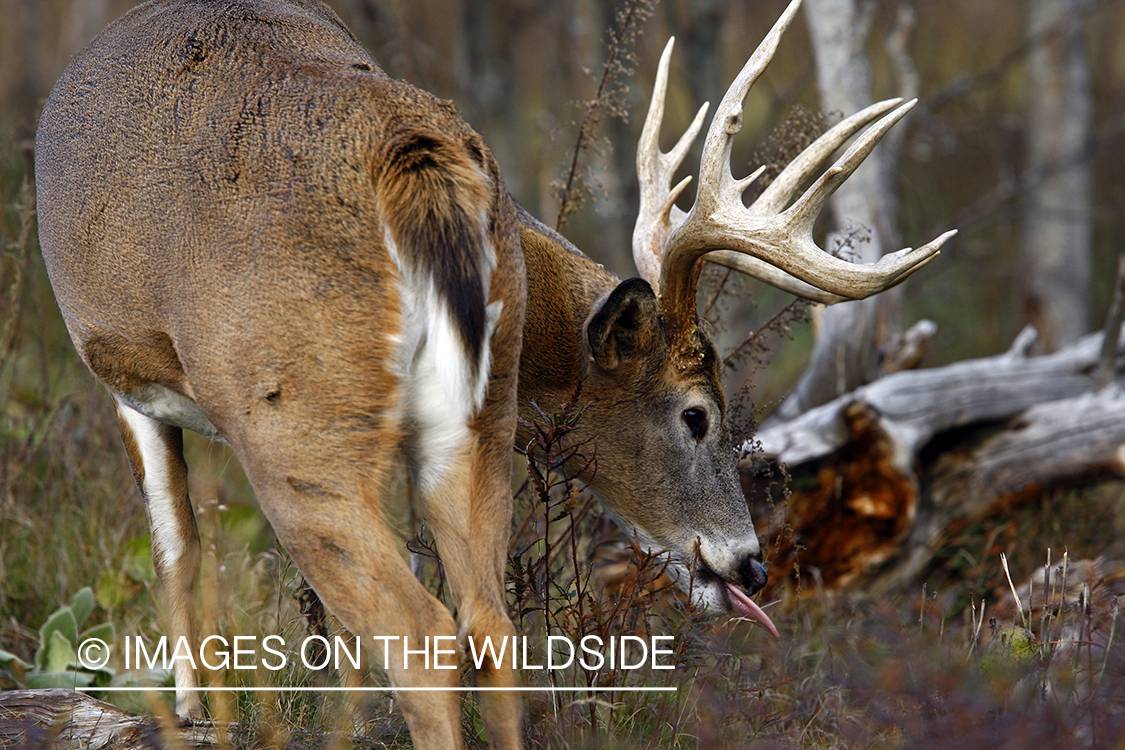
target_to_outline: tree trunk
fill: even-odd
[[[874,379],[878,371],[877,353],[897,329],[898,294],[894,290],[863,301],[840,303],[824,310],[808,367],[773,419],[785,421]],[[808,0],[804,8],[811,35],[822,108],[827,112],[839,112],[849,116],[872,102],[871,70],[864,49],[870,20],[862,17],[854,0]],[[838,248],[843,255],[856,262],[873,263],[882,255],[894,234],[896,204],[890,182],[891,161],[884,145],[876,149],[830,200],[837,231],[827,239],[826,249],[831,252]]]
[[[1029,0],[1029,33],[1034,45],[1028,59],[1027,114],[1028,161],[1025,176],[1027,192],[1023,205],[1023,262],[1025,273],[1024,307],[1027,320],[1041,332],[1045,351],[1052,351],[1087,332],[1089,325],[1089,291],[1091,271],[1091,206],[1092,172],[1087,153],[1092,117],[1092,95],[1079,0]]]

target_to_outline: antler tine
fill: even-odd
[[[841,121],[825,132],[793,159],[750,206],[748,211],[761,215],[772,215],[782,210],[805,180],[850,137],[873,120],[902,103],[901,97],[876,103]],[[800,297],[823,304],[833,304],[850,298],[819,289],[755,257],[728,250],[717,250],[706,254],[706,260],[752,276],[766,283]]]
[[[730,172],[730,158],[734,135],[741,131],[743,102],[750,89],[772,59],[782,36],[795,16],[802,0],[792,0],[784,12],[747,61],[721,100],[705,138],[700,168],[700,187],[695,206],[705,211],[712,199],[720,197],[736,184]],[[743,190],[756,174],[741,182]]]
[[[917,104],[917,98],[900,105],[869,128],[848,149],[843,156],[816,181],[786,212],[792,216],[795,222],[806,224],[811,235],[812,224],[827,201],[866,158],[889,129],[906,115]]]
[[[854,264],[823,252],[812,239],[813,223],[829,197],[858,167],[888,130],[914,106],[915,102],[886,101],[872,106],[838,124],[800,155],[749,209],[742,203],[742,193],[760,172],[738,181],[730,173],[731,140],[741,127],[743,99],[772,56],[782,33],[794,16],[800,0],[794,0],[751,57],[722,100],[706,136],[696,201],[683,221],[672,232],[665,246],[658,290],[666,317],[685,332],[692,328],[695,320],[695,287],[698,276],[698,259],[712,252],[714,260],[746,272],[800,296],[827,303],[850,299],[862,299],[896,284],[932,258],[953,233],[947,233],[918,249],[888,254],[872,265]],[[848,149],[791,207],[777,214],[799,186],[836,147],[864,126],[869,126]]]
[[[694,294],[697,276],[696,261],[706,252],[724,247],[723,243],[707,246],[711,218],[724,210],[724,201],[733,195],[738,207],[745,210],[741,200],[742,191],[759,175],[761,170],[740,181],[735,181],[729,168],[733,137],[742,128],[742,110],[745,97],[774,55],[782,35],[795,16],[802,0],[791,0],[789,5],[747,61],[721,100],[705,138],[699,173],[700,179],[695,202],[688,214],[672,231],[664,245],[657,290],[669,319],[686,321],[694,319]]]
[[[870,153],[883,135],[915,105],[916,99],[899,106],[868,129],[827,172],[822,175],[790,208],[776,217],[780,221],[776,229],[786,234],[786,243],[764,259],[820,289],[852,299],[861,299],[895,285],[933,258],[945,242],[957,233],[955,229],[916,249],[907,248],[884,256],[876,263],[868,265],[853,264],[826,254],[812,241],[813,224],[827,200]],[[761,258],[761,249],[735,248]]]
[[[702,105],[691,124],[669,153],[662,153],[659,148],[659,137],[665,106],[668,72],[674,41],[674,36],[668,41],[660,59],[653,94],[638,145],[637,166],[640,189],[640,207],[633,234],[633,252],[635,264],[640,275],[654,287],[658,287],[664,246],[670,234],[687,214],[674,204],[691,179],[689,175],[674,187],[670,188],[672,176],[679,167],[702,127],[708,104]]]
[[[804,281],[774,265],[751,255],[729,250],[711,251],[705,255],[706,260],[747,274],[781,290],[810,301],[828,305],[850,300],[861,299],[896,285],[933,260],[947,241],[957,234],[957,230],[950,230],[917,249],[907,248],[883,256],[880,262],[898,261],[909,257],[898,269],[884,271],[883,283],[852,291],[847,295],[832,293]],[[852,269],[871,269],[879,266],[863,266],[845,262]]]
[[[793,159],[749,207],[752,212],[761,215],[772,215],[784,209],[803,182],[849,138],[872,121],[904,102],[900,97],[873,104],[841,121],[820,136]]]
[[[955,231],[948,232],[919,248],[890,253],[871,265],[856,264],[831,256],[816,245],[812,238],[813,222],[829,198],[869,154],[885,133],[913,107],[916,101],[889,100],[874,104],[834,126],[794,159],[748,209],[741,196],[762,170],[736,180],[729,167],[733,138],[741,129],[743,100],[774,55],[781,37],[798,11],[800,0],[792,0],[724,95],[705,137],[696,202],[683,218],[673,204],[687,180],[668,190],[672,174],[697,129],[700,116],[674,149],[675,162],[670,166],[656,144],[663,108],[671,43],[665,50],[638,155],[638,171],[642,184],[642,211],[634,235],[634,257],[648,281],[659,275],[657,289],[664,320],[685,348],[694,346],[695,292],[701,257],[735,268],[802,297],[829,304],[847,299],[861,299],[893,286],[933,258]],[[818,178],[788,209],[782,210],[799,188],[838,147],[862,129],[866,128],[839,160]],[[652,267],[652,260],[660,258],[658,270]]]
[[[829,305],[852,299],[844,296],[827,292],[804,281],[757,257],[729,250],[710,251],[704,256],[707,261],[744,273],[783,291],[813,302]]]

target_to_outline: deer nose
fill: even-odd
[[[739,571],[740,583],[747,592],[752,595],[764,587],[768,580],[768,573],[762,561],[761,552],[743,558]]]

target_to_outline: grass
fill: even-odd
[[[896,599],[860,602],[799,597],[791,589],[770,611],[783,636],[774,642],[759,628],[693,611],[677,593],[662,588],[660,567],[651,559],[627,564],[580,486],[562,476],[532,472],[514,526],[509,604],[519,628],[540,647],[548,635],[673,634],[676,670],[562,670],[549,676],[524,672],[527,684],[676,687],[676,693],[528,694],[526,743],[535,748],[944,748],[1114,748],[1125,734],[1125,627],[1109,598],[1076,590],[1057,610],[1041,595],[1036,610],[1002,612],[1007,584],[996,553],[1006,551],[1017,583],[1043,562],[1044,549],[1067,542],[1071,561],[1100,554],[1119,535],[1123,501],[1120,485],[1082,494],[1050,495],[1010,520],[965,531],[932,579]],[[5,335],[0,370],[0,646],[30,659],[42,621],[83,586],[94,587],[99,597],[94,619],[112,621],[118,634],[155,638],[163,632],[157,584],[147,557],[148,533],[140,500],[126,465],[109,400],[78,361],[54,306],[33,231],[23,165],[14,161],[0,174],[0,329]],[[192,486],[205,553],[201,589],[206,634],[280,636],[298,643],[308,628],[297,600],[302,581],[258,514],[245,479],[227,449],[195,438],[188,442]],[[236,747],[409,747],[403,723],[388,696],[376,696],[363,735],[353,740],[348,710],[335,693],[240,693],[210,698],[214,716],[240,722],[231,742]],[[328,685],[337,678],[295,666],[275,673],[226,671],[209,677],[220,684]],[[538,422],[542,451],[560,458],[568,423],[581,418],[581,393],[571,408]],[[474,702],[465,701],[464,721],[471,747],[484,747]],[[1029,647],[1014,650],[1002,634],[1013,622],[1030,628]],[[426,571],[434,591],[442,592],[440,567],[431,560]],[[155,713],[167,712],[167,705],[139,702],[132,707]],[[422,536],[411,547],[422,554],[430,545]]]

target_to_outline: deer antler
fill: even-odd
[[[745,65],[724,96],[706,134],[695,203],[686,214],[673,204],[691,178],[669,188],[672,176],[699,131],[707,105],[702,108],[684,135],[668,155],[660,152],[658,142],[672,41],[667,44],[660,62],[654,92],[638,149],[638,174],[641,184],[641,208],[633,234],[634,256],[640,274],[657,288],[665,317],[694,324],[697,263],[701,257],[739,270],[799,296],[828,304],[848,299],[861,299],[895,285],[929,261],[956,231],[950,231],[916,250],[908,248],[887,255],[871,265],[853,264],[822,251],[811,238],[815,219],[831,195],[859,166],[886,132],[912,108],[915,103],[894,99],[876,103],[837,124],[797,156],[749,208],[742,204],[742,193],[761,173],[763,168],[737,181],[729,167],[733,138],[742,127],[742,107],[746,94],[772,58],[780,38],[797,11],[801,0],[793,0]],[[846,140],[873,121],[877,121],[854,142],[844,155],[787,209],[783,210],[800,186]]]
[[[640,207],[633,234],[633,251],[635,264],[642,277],[658,290],[665,243],[672,232],[688,214],[674,205],[676,200],[692,178],[686,177],[674,187],[670,188],[671,180],[701,129],[709,104],[703,103],[691,124],[670,152],[664,153],[659,150],[659,135],[664,113],[669,63],[674,42],[674,36],[668,42],[660,59],[652,98],[638,145],[637,167],[640,190]]]

